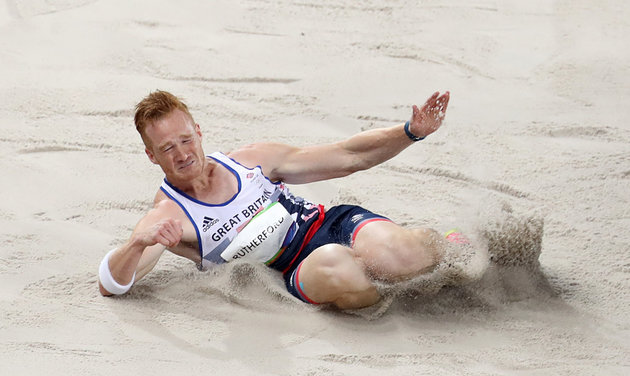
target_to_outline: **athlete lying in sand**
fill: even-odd
[[[357,206],[342,205],[327,209],[291,195],[284,183],[301,184],[340,177],[375,166],[395,156],[404,149],[434,132],[441,126],[449,100],[449,93],[434,93],[421,108],[414,106],[410,122],[394,127],[365,131],[341,142],[300,148],[274,143],[252,144],[225,154],[217,152],[206,156],[201,145],[202,135],[199,124],[195,123],[185,104],[168,92],[157,91],[144,98],[136,107],[135,124],[144,142],[149,159],[160,166],[166,176],[154,199],[154,207],[140,220],[128,241],[105,256],[99,268],[99,287],[103,295],[123,294],[154,267],[165,249],[195,262],[201,268],[242,258],[260,261],[283,273],[288,290],[297,298],[310,303],[331,303],[342,309],[366,307],[379,302],[380,296],[373,281],[401,281],[431,271],[443,257],[448,241],[434,230],[426,228],[406,229],[379,215]],[[450,240],[458,241],[458,234],[452,234]]]

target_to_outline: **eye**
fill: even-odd
[[[163,149],[163,152],[166,152],[170,151],[173,147],[171,146],[169,146]]]
[[[191,139],[185,139],[181,142],[185,144],[191,142]]]

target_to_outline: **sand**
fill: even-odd
[[[630,122],[630,4],[623,1],[277,1],[150,1],[14,0],[0,4],[0,247],[0,375],[101,375],[124,374],[187,375],[627,375],[630,371]],[[344,313],[301,304],[286,293],[278,274],[259,265],[233,264],[200,274],[190,262],[168,255],[124,297],[102,298],[97,291],[97,266],[105,253],[126,239],[151,202],[163,174],[146,157],[132,123],[133,105],[150,91],[160,88],[184,97],[203,130],[205,152],[224,151],[255,141],[278,141],[299,145],[335,141],[364,129],[400,124],[409,118],[412,104],[420,104],[434,91],[451,90],[452,99],[443,129],[381,166],[341,179],[293,188],[294,192],[329,206],[338,202],[361,204],[406,226],[430,226],[442,231],[457,225],[478,236],[489,249],[483,258],[460,257],[473,279],[438,283],[434,274],[403,287],[382,286],[387,298],[375,309]],[[455,260],[443,270],[458,267]]]

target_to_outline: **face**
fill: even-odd
[[[145,150],[150,160],[161,167],[167,178],[172,184],[185,183],[202,174],[205,157],[201,145],[201,132],[198,124],[193,123],[192,119],[183,112],[177,109],[166,116],[148,125],[145,129],[145,136],[147,143]]]

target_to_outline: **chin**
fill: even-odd
[[[179,176],[186,177],[193,177],[198,175],[201,173],[201,169],[197,163],[194,163],[182,169],[178,170],[177,170],[176,174]]]

